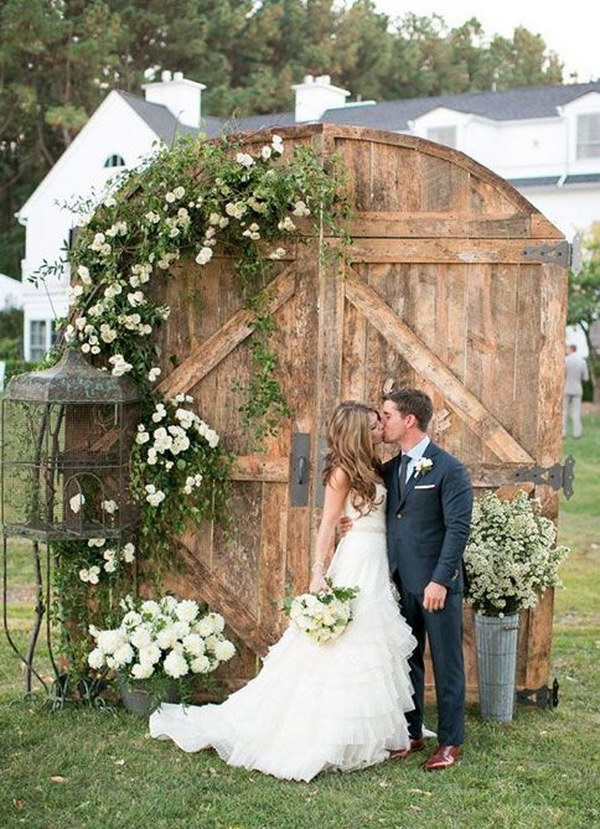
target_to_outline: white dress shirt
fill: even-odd
[[[416,461],[421,458],[430,442],[431,442],[429,436],[426,436],[410,450],[401,454],[406,455],[410,458],[406,468],[406,482],[409,480],[414,470]]]

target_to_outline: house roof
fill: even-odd
[[[143,98],[124,91],[116,90],[123,99],[165,143],[170,144],[177,135],[196,135],[198,131],[194,128],[181,123],[164,105],[148,102]]]
[[[522,178],[508,179],[508,183],[518,189],[523,189],[529,187],[534,187],[559,186],[563,188],[573,185],[582,184],[597,184],[600,180],[600,173],[587,173],[585,174],[572,174],[565,177],[556,175],[540,177]]]
[[[600,92],[600,81],[581,84],[529,87],[499,91],[476,92],[451,95],[392,100],[374,104],[347,105],[341,108],[329,109],[321,116],[320,122],[372,127],[385,130],[408,130],[410,122],[440,107],[476,115],[494,121],[503,121],[553,117],[557,117],[557,108],[591,92]],[[198,131],[179,122],[164,105],[149,102],[130,93],[119,91],[121,96],[161,139],[170,144],[176,135],[195,135]],[[295,124],[294,112],[283,112],[228,119],[209,116],[202,117],[201,132],[210,138],[225,132],[251,131]]]

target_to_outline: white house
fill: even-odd
[[[74,216],[61,206],[75,197],[97,197],[118,170],[136,165],[151,151],[156,141],[171,143],[177,134],[202,133],[210,137],[229,132],[313,122],[339,123],[409,133],[457,148],[506,178],[570,238],[600,220],[600,82],[389,101],[348,101],[349,91],[331,84],[330,75],[308,76],[295,87],[295,111],[230,120],[201,115],[201,95],[204,85],[187,80],[179,73],[165,72],[160,82],[144,85],[145,98],[118,91],[112,91],[18,213],[18,220],[27,226],[25,256],[22,267],[24,284],[43,262],[56,260],[70,233]],[[68,278],[67,274],[61,279],[54,278],[38,289],[27,287],[24,298],[26,358],[36,359],[52,341],[54,317],[65,314]]]

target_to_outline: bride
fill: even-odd
[[[150,716],[150,736],[172,740],[187,753],[212,746],[228,764],[261,771],[279,778],[309,781],[322,770],[356,770],[387,759],[390,753],[406,749],[410,742],[404,713],[413,708],[408,659],[416,643],[400,612],[389,577],[386,549],[386,490],[381,479],[381,465],[374,447],[382,441],[383,428],[377,411],[361,403],[347,402],[338,405],[331,420],[324,476],[325,497],[310,585],[311,593],[327,589],[325,574],[335,585],[360,588],[353,602],[353,618],[342,635],[332,642],[319,646],[291,625],[268,653],[258,676],[220,705],[187,706],[164,704]],[[341,540],[327,569],[326,562],[337,522],[344,515],[352,518],[352,528]]]

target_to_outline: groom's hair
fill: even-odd
[[[410,414],[414,415],[421,431],[425,432],[431,420],[433,413],[433,406],[431,398],[421,390],[414,388],[406,387],[395,391],[391,391],[384,394],[383,399],[391,401],[397,408],[400,413],[404,415]]]

